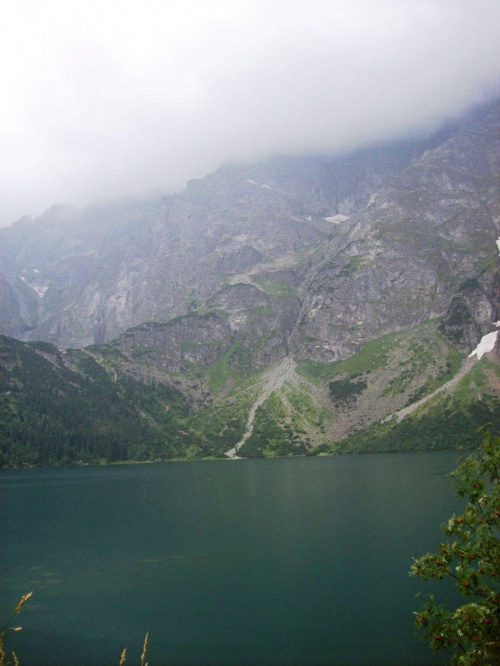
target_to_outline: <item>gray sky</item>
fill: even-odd
[[[0,107],[1,193],[0,224],[8,224],[24,214],[38,215],[55,202],[82,205],[96,199],[181,189],[189,178],[201,177],[228,160],[254,161],[277,153],[333,152],[414,131],[425,131],[475,105],[500,94],[500,0],[226,0],[98,0],[3,0],[0,31],[0,83],[3,101]]]

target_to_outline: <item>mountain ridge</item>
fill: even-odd
[[[399,423],[390,417],[450,381],[479,341],[494,330],[500,311],[500,278],[497,240],[500,234],[500,112],[497,104],[432,140],[367,150],[339,158],[281,158],[250,167],[225,166],[201,181],[191,181],[185,191],[168,199],[90,210],[77,219],[64,208],[55,208],[35,231],[35,222],[22,221],[3,233],[2,334],[23,339],[26,347],[15,346],[19,358],[41,353],[28,345],[33,337],[84,350],[67,352],[55,363],[65,365],[71,358],[75,372],[85,375],[80,354],[92,357],[119,393],[129,381],[137,387],[163,386],[178,393],[178,427],[189,433],[187,446],[174,437],[180,456],[221,455],[230,450],[242,455],[284,455],[328,451],[371,450],[377,441],[382,449],[403,427],[419,432],[425,419],[451,423],[450,408],[465,418],[464,437],[497,412],[500,394],[496,351],[475,365],[463,378]],[[255,407],[260,384],[282,363],[295,370]],[[174,432],[139,407],[159,439]],[[16,385],[14,365],[6,360],[6,386]],[[11,413],[17,410],[12,399],[7,400]]]

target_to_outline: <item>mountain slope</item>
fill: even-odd
[[[172,198],[142,203],[95,207],[79,215],[59,207],[36,222],[25,220],[4,231],[3,332],[27,340],[35,338],[85,348],[62,353],[53,348],[41,372],[68,378],[73,371],[82,410],[93,410],[95,397],[88,385],[104,382],[120,409],[99,420],[95,434],[125,432],[120,455],[138,457],[132,439],[141,439],[140,455],[167,457],[235,454],[251,456],[447,445],[444,436],[454,422],[450,443],[468,443],[473,429],[498,417],[499,388],[496,352],[476,364],[464,359],[500,318],[499,236],[500,232],[500,112],[497,104],[427,142],[373,149],[336,159],[314,158],[279,159],[250,167],[227,166]],[[40,366],[38,343],[22,345],[5,339],[4,367],[9,421],[26,405],[30,377],[18,368]],[[162,390],[175,397],[166,420],[157,416]],[[431,399],[400,421],[390,417],[431,394]],[[46,379],[55,403],[59,391]],[[93,429],[82,411],[82,428]],[[20,365],[11,357],[14,353],[26,358]],[[449,382],[459,372],[464,376],[454,384]],[[74,389],[59,388],[64,396]],[[39,405],[32,395],[27,404]]]
[[[172,197],[149,201],[94,205],[79,213],[57,205],[37,220],[24,219],[5,229],[0,229],[0,246],[2,254],[2,333],[26,340],[42,339],[61,346],[76,346],[109,341],[128,328],[146,321],[164,321],[194,309],[224,286],[255,267],[270,266],[273,273],[280,264],[297,271],[299,280],[312,252],[326,244],[339,230],[336,224],[324,219],[340,214],[348,216],[364,208],[374,190],[431,144],[427,142],[413,142],[361,151],[353,155],[332,159],[322,157],[282,158],[249,167],[227,166],[200,181],[191,181],[184,192]]]
[[[496,434],[500,427],[500,357],[494,351],[479,361],[465,359],[439,335],[436,322],[374,341],[346,360],[326,365],[305,360],[296,364],[290,357],[262,371],[245,376],[247,365],[237,363],[244,355],[234,344],[211,366],[192,358],[183,367],[173,369],[158,359],[145,362],[143,353],[151,354],[151,348],[121,346],[121,342],[62,352],[48,343],[26,343],[0,336],[0,410],[2,415],[1,464],[62,464],[79,461],[136,460],[213,457],[252,457],[364,451],[412,450],[474,445],[478,427],[485,425]],[[165,323],[140,328],[149,337],[165,336]],[[401,419],[409,404],[416,407],[415,411]],[[422,404],[422,396],[430,397]]]

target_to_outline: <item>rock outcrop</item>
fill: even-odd
[[[500,109],[495,104],[431,139],[362,151],[343,157],[280,158],[252,167],[226,166],[201,181],[192,181],[180,195],[149,201],[90,206],[82,214],[57,205],[37,220],[23,219],[0,232],[2,253],[1,302],[1,333],[25,341],[42,340],[63,347],[85,348],[107,372],[147,384],[159,381],[179,391],[192,409],[210,419],[216,408],[222,421],[237,417],[245,423],[254,404],[255,427],[238,452],[286,451],[285,439],[308,449],[338,441],[379,424],[374,440],[386,433],[391,415],[435,393],[424,409],[446,410],[448,392],[459,390],[460,382],[449,385],[450,391],[435,391],[449,382],[482,337],[494,331],[500,314],[499,232],[500,225]],[[471,383],[475,404],[500,392],[492,370],[478,371],[472,363],[460,381]],[[256,407],[259,373],[273,373],[287,358],[293,366],[295,379],[283,382]],[[264,442],[265,422],[274,433],[270,450]],[[244,434],[236,429],[234,435],[222,439],[234,446]]]

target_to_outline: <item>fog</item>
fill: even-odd
[[[0,34],[2,104],[0,109],[1,191],[0,225],[8,224],[24,214],[36,216],[57,201],[79,206],[96,199],[146,195],[152,191],[171,192],[181,189],[189,178],[201,177],[228,161],[252,162],[275,154],[333,153],[399,136],[429,132],[444,122],[500,95],[500,2],[496,0],[301,0],[249,0],[136,2],[103,0],[96,2],[3,0]]]

